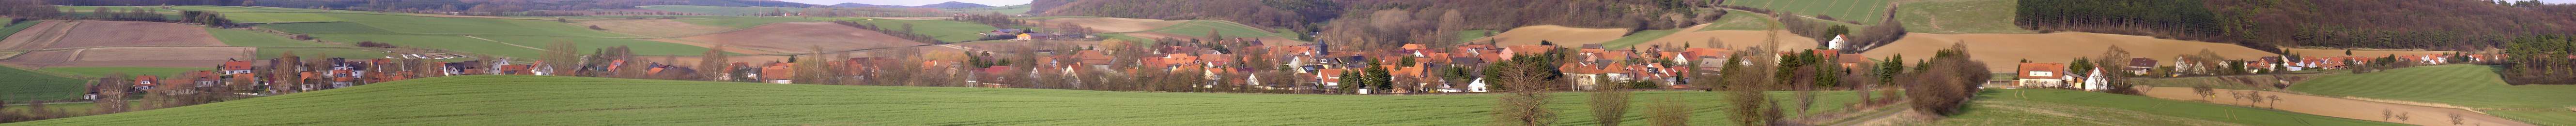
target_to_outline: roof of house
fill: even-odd
[[[221,66],[223,70],[252,70],[252,62],[246,61],[230,61],[224,62]]]
[[[1534,45],[1515,45],[1507,47],[1507,50],[1512,52],[1516,55],[1538,55],[1543,54],[1556,48],[1554,46]]]
[[[760,79],[769,80],[779,80],[790,79],[796,75],[794,71],[789,68],[793,66],[793,64],[783,63],[773,63],[768,66],[761,67],[760,75]]]
[[[2016,72],[2017,79],[2057,79],[2064,74],[2066,68],[2066,64],[2054,63],[2020,63]],[[2032,76],[2031,72],[2051,72],[2045,76]]]
[[[2154,67],[2158,65],[2156,60],[2149,58],[2132,58],[2130,62],[2130,67]]]

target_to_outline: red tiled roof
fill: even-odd
[[[2018,79],[2058,79],[2065,74],[2067,74],[2064,69],[2068,66],[2064,64],[2054,63],[2021,63],[2015,72]],[[2045,76],[2032,76],[2031,72],[2050,72]]]

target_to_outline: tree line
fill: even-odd
[[[2508,62],[2502,64],[2508,68],[2501,71],[2502,75],[2507,82],[2517,85],[2534,84],[2576,84],[2576,36],[2558,35],[2537,35],[2516,38],[2505,52]]]
[[[2024,28],[2044,32],[2069,31],[2140,35],[2187,40],[2233,43],[2263,50],[2278,52],[2276,47],[2307,47],[2466,50],[2502,48],[2509,39],[2517,36],[2576,33],[2576,12],[2576,5],[2474,1],[2420,0],[2320,0],[2298,1],[2265,0],[2249,1],[2146,0],[2028,0],[2017,5],[2016,24]]]

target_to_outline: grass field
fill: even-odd
[[[2386,125],[2404,125],[2364,120],[2359,120],[2214,104],[2167,100],[2141,96],[2049,89],[2004,89],[1984,92],[1968,107],[1966,112],[1938,121],[1938,125],[2170,125],[2311,125],[2334,126]]]
[[[1722,4],[1727,5],[1743,6],[1766,9],[1802,15],[1816,16],[1820,15],[1833,17],[1841,21],[1855,21],[1866,25],[1880,21],[1891,0],[1729,0]]]
[[[262,15],[288,17],[322,16],[330,19],[302,20],[281,20],[277,22],[324,22],[320,24],[299,23],[269,24],[260,27],[276,28],[270,25],[289,25],[293,27],[276,29],[284,31],[298,33],[376,34],[387,34],[391,33],[408,34],[465,35],[508,35],[618,38],[635,37],[588,29],[584,27],[548,20],[526,20],[479,18],[455,18],[400,15],[333,13],[332,13],[230,13],[226,15],[245,16],[258,16]],[[310,15],[308,16],[280,16],[282,15]]]
[[[84,86],[87,80],[61,77],[13,67],[0,67],[0,100],[12,101],[45,100],[75,99],[85,93]]]
[[[1648,30],[1631,33],[1629,35],[1602,43],[1606,48],[1613,49],[1625,49],[1630,47],[1636,45],[1650,41],[1650,40],[1659,39],[1679,31],[1679,30],[1668,29],[1666,30]]]
[[[298,48],[273,47],[269,48],[259,48],[256,52],[256,57],[263,59],[274,58],[278,58],[287,52],[294,52],[297,56],[309,58],[316,57],[339,57],[355,59],[372,59],[381,58],[388,55],[384,51],[378,50],[355,49],[343,48]]]
[[[2529,85],[2515,86],[2504,83],[2494,71],[2499,68],[2487,66],[2465,65],[2439,65],[2397,69],[2372,73],[2329,76],[2294,85],[2291,90],[2307,93],[2331,96],[2350,96],[2381,99],[2444,103],[2469,107],[2491,108],[2551,109],[2563,110],[2567,107],[2576,106],[2576,85]]]
[[[1497,32],[1493,30],[1466,30],[1464,31],[1456,31],[1455,34],[1457,37],[1456,41],[1463,42],[1469,41],[1486,37],[1492,36]]]
[[[626,39],[583,38],[571,37],[514,36],[475,36],[480,38],[490,39],[506,43],[536,47],[541,47],[559,41],[575,43],[580,53],[591,53],[586,50],[592,50],[616,46],[628,46],[635,54],[642,55],[670,55],[693,56],[702,54],[710,49],[702,47],[673,43]]]
[[[2347,96],[2367,98],[2439,103],[2485,109],[2518,109],[2485,111],[2501,117],[2543,125],[2576,125],[2576,112],[2569,112],[2567,107],[2576,107],[2576,91],[2576,85],[2509,85],[2503,82],[2495,71],[2499,67],[2470,65],[2439,65],[2397,69],[2379,72],[2330,76],[2294,85],[2290,90],[2327,96]]]
[[[230,46],[253,47],[346,47],[346,45],[337,45],[306,41],[295,40],[283,36],[260,32],[232,29],[206,28],[208,33]]]
[[[1729,14],[1722,16],[1719,20],[1712,22],[1712,26],[1708,26],[1697,30],[1700,31],[1725,30],[1765,30],[1769,28],[1770,22],[1773,18],[1749,12],[1728,10]]]
[[[2013,24],[2015,11],[2018,0],[1925,0],[1921,1],[1908,1],[1898,8],[1896,18],[1906,26],[1907,31],[1942,34],[1995,33],[2034,33],[2029,30],[2024,30]]]
[[[145,75],[152,75],[164,78],[174,78],[185,72],[204,70],[213,70],[213,66],[210,65],[206,67],[188,67],[184,68],[170,67],[63,67],[45,68],[43,70],[69,74],[76,76],[87,77],[101,77],[113,73],[124,73],[129,77]]]
[[[1388,96],[1117,92],[1066,90],[980,88],[797,85],[530,76],[467,76],[420,79],[166,109],[6,124],[1,125],[467,125],[1009,125],[1261,125],[1284,124],[1317,125],[1466,125],[1486,123],[1496,95]],[[1640,92],[1635,99],[1682,97],[1692,101],[1694,125],[1724,125],[1720,92]],[[1582,93],[1557,93],[1547,107],[1558,112],[1558,125],[1593,125]],[[1643,123],[1643,108],[1631,108],[1625,120]],[[1833,99],[1851,97],[1849,93],[1835,92],[1818,96]],[[1823,100],[1818,106],[1845,104],[1851,100]],[[1776,96],[1786,96],[1786,92],[1774,92]],[[1821,107],[1820,111],[1840,107]]]
[[[2168,78],[2138,78],[2139,85],[2144,85],[2160,87],[2184,87],[2207,86],[2218,89],[2256,90],[2273,91],[2278,88],[2269,87],[2270,82],[2276,82],[2280,79],[2307,79],[2311,80],[2326,76],[2342,74],[2340,73],[2323,73],[2319,74],[2299,74],[2283,75],[2277,78],[2269,75],[2252,75],[2230,76],[2252,80],[2256,84],[2248,84],[2241,80],[2229,80],[2222,77],[2190,77]],[[2014,77],[2012,76],[1999,76],[2002,77]]]

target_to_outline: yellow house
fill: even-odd
[[[1017,39],[1015,40],[1028,40],[1032,39],[1030,35],[1026,33],[1023,33],[1016,35]]]

